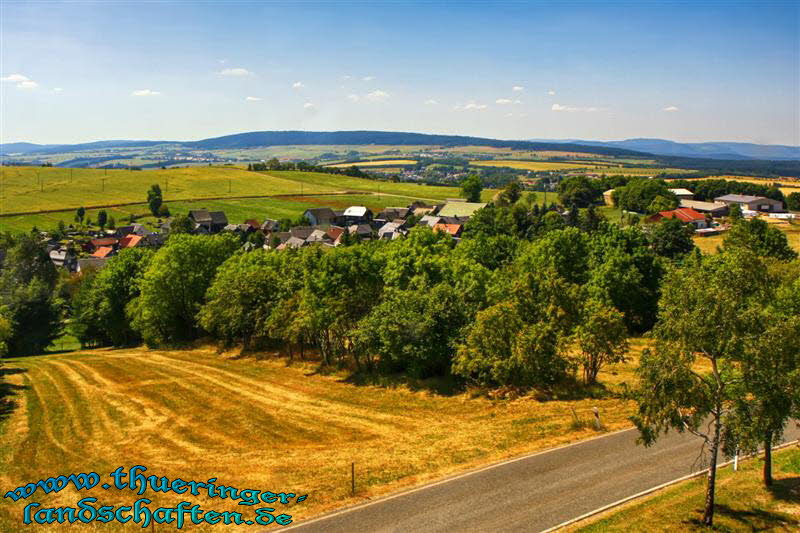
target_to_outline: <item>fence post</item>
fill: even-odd
[[[593,407],[593,411],[595,420],[595,424],[597,431],[601,430],[602,426],[600,419],[599,411],[597,407]]]

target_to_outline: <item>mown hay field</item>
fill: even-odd
[[[785,221],[773,219],[765,219],[770,224],[784,232],[786,234],[789,245],[800,254],[800,223],[792,223]],[[696,246],[704,253],[711,254],[716,253],[718,248],[721,247],[725,237],[725,233],[706,237],[696,236],[693,239]]]
[[[300,519],[494,461],[596,435],[590,424],[573,424],[571,408],[582,420],[591,420],[591,408],[597,406],[608,431],[628,426],[633,404],[609,393],[598,399],[537,401],[531,395],[516,399],[491,399],[466,392],[435,393],[425,384],[403,385],[391,380],[384,386],[357,384],[345,374],[320,375],[315,364],[274,359],[218,355],[217,350],[198,348],[182,351],[135,349],[104,349],[6,360],[2,371],[15,406],[0,421],[0,485],[6,490],[50,476],[94,471],[104,476],[118,467],[147,466],[149,474],[199,481],[217,478],[217,484],[309,495],[307,502],[287,507],[286,512]],[[34,497],[43,507],[72,506],[82,497],[97,497],[102,505],[130,505],[138,496],[128,491],[105,490],[76,491],[70,488],[59,493]],[[146,492],[153,508],[188,500],[206,509],[252,513],[252,509],[224,499]],[[19,531],[24,503],[5,500],[0,508],[0,531]],[[599,378],[611,390],[621,391],[623,382],[633,381],[632,362],[609,367]],[[119,523],[94,524],[95,530],[116,531],[123,528]],[[351,496],[351,462],[356,464],[356,497]],[[76,530],[93,530],[92,526],[74,524]],[[57,527],[39,526],[37,530],[64,530]],[[218,525],[218,531],[231,531],[230,526]],[[634,342],[636,353],[643,343]]]

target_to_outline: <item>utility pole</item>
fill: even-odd
[[[100,192],[104,192],[105,188],[105,182],[107,178],[101,178],[102,186],[102,191]]]

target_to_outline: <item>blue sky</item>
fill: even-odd
[[[800,145],[800,2],[336,2],[321,3],[231,2],[9,2],[0,2],[1,141],[78,142],[102,139],[197,139],[245,131],[283,129],[330,130],[372,129],[462,134],[511,139],[540,138],[620,139],[634,137],[659,137],[682,141],[728,140]]]

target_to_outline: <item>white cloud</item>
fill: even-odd
[[[555,90],[551,89],[546,93],[550,96],[555,96],[556,94]]]
[[[382,102],[389,98],[389,94],[379,89],[375,90],[365,95],[365,98],[370,101],[377,102]]]
[[[239,67],[232,68],[225,68],[218,73],[223,76],[234,77],[241,77],[250,76],[254,73],[245,68]]]
[[[39,87],[38,83],[25,76],[21,74],[16,73],[0,78],[0,81],[6,82],[15,83],[17,88],[22,89],[34,89]]]
[[[28,77],[21,74],[16,73],[0,78],[1,81],[18,83],[20,82],[29,81]]]
[[[352,79],[351,78],[351,76],[349,75],[344,75],[340,78],[344,81]]]
[[[347,97],[348,100],[352,102],[357,102],[360,100],[360,96],[356,94],[349,94]]]
[[[513,92],[520,92],[524,91],[524,87],[522,86],[513,86],[512,89]]]
[[[564,105],[554,103],[551,108],[552,111],[561,112],[595,112],[606,111],[606,108],[592,107],[583,107]]]
[[[302,82],[298,81],[294,83],[293,82],[292,88],[295,89],[301,89],[305,87],[305,86]]]
[[[500,98],[495,101],[496,104],[501,105],[507,105],[512,103],[512,100],[505,98]]]
[[[131,93],[131,96],[143,97],[144,96],[156,96],[161,94],[160,92],[151,90],[149,89],[139,89],[141,90],[136,90]]]
[[[663,111],[668,112],[675,112],[679,111],[679,108],[675,106],[670,106],[663,108]]]
[[[368,82],[372,81],[376,78],[373,76],[366,76],[362,78],[363,81]]]
[[[57,87],[53,89],[54,94],[55,93],[58,93],[63,92],[63,88],[59,87]]]
[[[434,99],[427,99],[429,100],[425,100],[424,103],[426,105],[436,105],[439,103]]]
[[[306,102],[303,106],[305,110],[311,110],[315,109],[315,105],[314,104],[310,102]]]
[[[522,103],[522,101],[518,99],[515,99],[513,102],[513,104],[518,105]]]
[[[247,96],[245,99],[246,101],[253,102],[261,101],[262,99],[262,98],[254,96]]]
[[[464,105],[455,105],[454,110],[472,111],[481,110],[485,110],[488,106],[485,104],[479,104],[473,101],[472,101]]]

